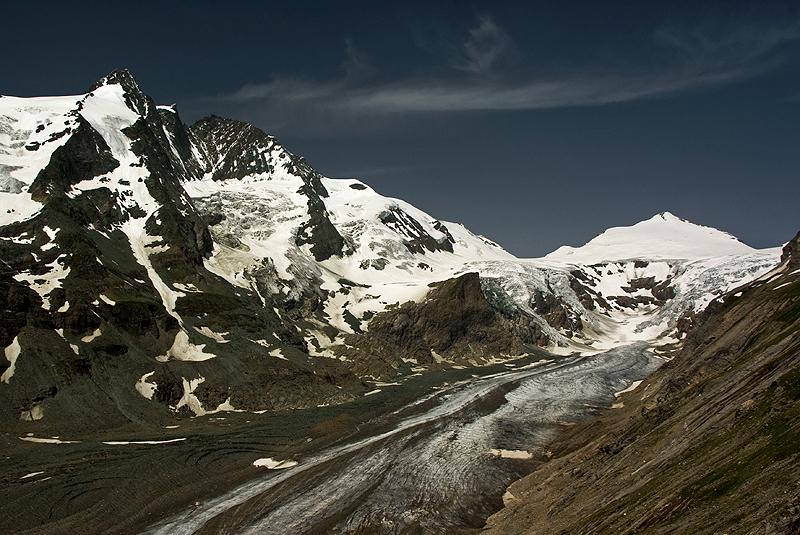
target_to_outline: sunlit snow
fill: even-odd
[[[634,381],[631,385],[624,389],[615,393],[615,397],[619,397],[622,394],[635,390],[642,383],[641,379],[640,381]]]
[[[44,444],[70,444],[79,443],[79,441],[62,440],[57,437],[49,438],[41,438],[29,436],[24,437],[19,437],[19,439],[24,441],[29,442]]]
[[[226,343],[230,340],[225,340],[225,335],[229,334],[228,332],[222,333],[217,333],[213,331],[207,326],[201,327],[194,327],[195,330],[204,336],[211,339],[216,341],[218,343]]]
[[[295,461],[284,460],[280,461],[273,460],[272,458],[262,458],[254,461],[252,464],[257,467],[264,467],[271,470],[276,469],[283,469],[290,468],[299,464]]]
[[[629,227],[616,227],[608,229],[580,248],[564,246],[545,256],[546,259],[570,262],[592,263],[639,258],[658,259],[692,259],[752,253],[754,250],[731,235],[713,228],[694,224],[677,217],[667,211]]]
[[[42,204],[32,200],[27,191],[41,169],[47,165],[54,151],[65,143],[70,133],[77,126],[76,115],[69,113],[78,108],[78,103],[83,96],[22,98],[7,96],[0,97],[0,207],[0,226],[16,221],[27,220],[41,210]]]
[[[91,342],[102,335],[101,329],[97,328],[92,334],[84,337],[80,340],[84,343],[89,343]]]
[[[42,299],[44,308],[49,311],[50,303],[49,294],[53,289],[61,287],[63,279],[69,274],[71,268],[66,268],[58,261],[65,256],[61,255],[52,262],[46,266],[50,268],[48,273],[34,275],[29,272],[19,272],[12,277],[18,281],[24,281],[39,294]]]
[[[197,345],[189,342],[188,333],[184,330],[179,330],[176,334],[172,347],[168,350],[166,355],[157,359],[164,362],[170,358],[183,361],[203,361],[217,357],[212,353],[203,352],[206,344],[201,344]]]
[[[151,400],[153,396],[157,387],[157,384],[153,382],[149,382],[146,380],[155,374],[155,371],[144,374],[135,384],[135,389],[144,397]]]
[[[167,444],[185,441],[188,440],[184,437],[180,438],[161,440],[144,440],[122,441],[103,441],[103,444],[116,446],[121,445],[156,445]]]
[[[492,455],[504,458],[513,459],[532,459],[533,454],[527,451],[521,450],[494,449],[493,449],[489,450]]]
[[[174,408],[179,409],[184,406],[187,406],[195,415],[200,416],[204,415],[206,413],[197,397],[194,395],[194,391],[199,385],[205,381],[204,376],[196,379],[188,380],[185,378],[182,379],[184,392],[182,397]]]
[[[10,345],[5,348],[4,352],[6,360],[10,363],[10,366],[4,371],[0,377],[0,382],[4,382],[8,384],[15,371],[16,365],[16,361],[21,351],[21,347],[17,335]]]

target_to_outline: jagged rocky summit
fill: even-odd
[[[639,340],[660,344],[678,341],[695,316],[716,297],[776,266],[780,250],[756,251],[715,229],[697,226],[665,213],[632,227],[611,229],[580,249],[561,249],[541,259],[521,260],[458,224],[440,221],[400,200],[383,197],[358,180],[325,178],[273,138],[248,123],[211,116],[187,127],[174,106],[156,106],[127,71],[114,72],[77,97],[0,98],[0,341],[0,420],[93,428],[234,410],[262,411],[340,403],[369,392],[374,381],[455,365],[468,366],[511,359],[539,346],[555,353],[598,351]]]

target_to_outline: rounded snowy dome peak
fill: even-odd
[[[627,227],[614,227],[605,231],[580,248],[564,246],[544,257],[548,259],[569,262],[592,262],[641,258],[656,259],[689,259],[745,254],[755,251],[730,234],[710,227],[697,225],[667,212],[662,212],[649,219]]]

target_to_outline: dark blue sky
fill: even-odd
[[[581,245],[609,226],[629,225],[663,211],[730,232],[754,247],[777,246],[789,240],[800,228],[800,1],[603,2],[599,1],[456,2],[275,2],[214,1],[140,2],[4,2],[0,41],[0,94],[23,96],[78,94],[113,69],[129,68],[145,92],[161,104],[176,103],[185,123],[213,113],[250,122],[279,138],[289,150],[302,155],[325,176],[360,178],[382,194],[405,199],[438,218],[462,223],[520,256],[540,256],[564,244]]]

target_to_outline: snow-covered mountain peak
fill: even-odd
[[[0,218],[0,225],[27,219],[40,210],[41,204],[31,200],[29,189],[39,173],[50,161],[56,150],[66,144],[83,123],[99,132],[117,158],[125,151],[130,141],[121,131],[139,119],[140,115],[130,103],[131,90],[120,82],[110,83],[104,78],[88,94],[56,97],[0,97],[0,201],[9,208]],[[134,81],[129,86],[138,89]]]
[[[339,402],[364,392],[361,377],[386,378],[418,369],[506,360],[540,346],[556,352],[597,351],[637,341],[660,343],[679,339],[682,326],[714,299],[777,265],[779,252],[755,251],[722,231],[692,224],[665,212],[633,226],[612,228],[580,248],[565,247],[541,259],[521,260],[459,224],[442,221],[400,199],[386,198],[356,179],[327,179],[261,129],[240,121],[212,116],[188,126],[182,123],[174,106],[157,106],[125,70],[103,78],[86,94],[66,97],[0,98],[0,326],[0,345],[26,365],[0,372],[21,401],[21,417],[68,416],[86,400],[102,413],[118,410],[98,402],[91,385],[109,382],[135,411],[173,411],[260,410]],[[52,392],[46,401],[29,396],[42,391]],[[101,375],[113,360],[114,377]]]
[[[728,233],[709,227],[695,224],[667,212],[663,212],[629,227],[613,227],[603,232],[583,246],[578,248],[563,246],[544,257],[545,259],[572,263],[586,263],[638,259],[681,259],[685,260],[747,254],[756,251]]]
[[[95,92],[101,88],[111,86],[117,86],[121,88],[123,97],[127,106],[134,112],[144,117],[156,108],[151,99],[143,93],[135,79],[127,69],[120,70],[116,70],[96,82],[90,89],[89,93]]]
[[[89,92],[91,92],[102,86],[115,85],[121,85],[126,92],[132,91],[141,93],[141,89],[133,76],[126,68],[122,70],[115,70],[100,79],[90,87]]]

